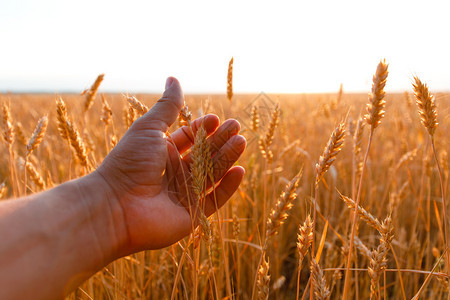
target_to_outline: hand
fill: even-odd
[[[194,139],[191,130],[186,126],[176,130],[168,139],[164,134],[175,121],[182,107],[184,98],[179,82],[174,78],[167,78],[166,89],[163,95],[147,114],[136,120],[121,140],[106,158],[96,172],[106,181],[114,197],[110,200],[112,206],[118,205],[123,213],[123,220],[114,220],[116,226],[120,226],[126,234],[122,255],[146,249],[156,249],[171,245],[189,234],[192,228],[193,221],[189,212],[197,204],[187,201],[188,186],[190,155],[181,156],[191,147]],[[202,125],[207,132],[213,158],[214,177],[216,181],[215,188],[215,197],[211,194],[207,195],[205,205],[205,215],[210,215],[216,211],[215,198],[218,207],[222,207],[238,187],[244,175],[244,169],[239,166],[233,166],[244,150],[246,143],[245,138],[239,135],[240,125],[236,120],[228,120],[219,126],[219,118],[214,115],[207,115],[191,122],[194,133]]]

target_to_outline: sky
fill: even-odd
[[[80,92],[89,87],[100,72],[106,75],[99,91],[126,92],[162,92],[166,76],[174,76],[179,79],[186,93],[225,93],[228,62],[234,56],[234,93],[300,93],[337,92],[341,83],[345,92],[369,92],[372,76],[380,59],[386,58],[390,71],[386,90],[394,92],[410,89],[412,77],[416,75],[429,84],[431,91],[450,91],[450,1],[400,1],[389,0],[367,1],[328,0],[290,1],[148,1],[81,0],[75,1],[57,0],[0,0],[0,92],[38,91],[43,92]]]

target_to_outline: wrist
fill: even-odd
[[[89,218],[89,225],[96,241],[98,241],[99,253],[98,261],[100,268],[105,266],[116,259],[121,257],[127,254],[125,249],[128,242],[128,234],[123,212],[122,208],[112,188],[102,175],[99,172],[95,171],[92,173],[75,181],[74,180],[80,200],[86,208]]]

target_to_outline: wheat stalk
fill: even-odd
[[[450,275],[450,253],[448,250],[448,232],[447,225],[448,223],[446,197],[446,189],[444,184],[444,180],[435,145],[434,133],[438,124],[437,119],[437,112],[435,99],[429,91],[427,85],[422,83],[417,77],[414,77],[415,82],[413,83],[414,95],[415,95],[421,122],[424,125],[428,132],[430,137],[434,159],[438,169],[442,199],[442,203],[444,230],[444,241],[446,253],[446,261],[447,275]]]
[[[384,59],[378,65],[375,75],[373,77],[372,91],[369,95],[369,102],[367,105],[367,114],[365,116],[366,121],[371,127],[367,148],[364,158],[357,190],[356,202],[355,207],[359,207],[361,198],[362,186],[365,168],[373,137],[374,131],[381,122],[381,120],[384,115],[384,111],[385,103],[384,98],[385,94],[384,90],[388,74],[388,63],[387,65]],[[351,258],[352,258],[353,243],[357,225],[358,210],[355,210],[353,217],[351,228],[350,242],[350,246],[347,258],[343,296],[343,300],[347,297],[350,280],[350,266],[352,262]]]

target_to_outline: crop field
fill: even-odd
[[[247,138],[247,148],[238,162],[246,171],[243,183],[229,201],[218,213],[211,216],[189,236],[167,248],[134,254],[115,261],[87,281],[66,299],[309,299],[312,291],[314,299],[352,299],[440,299],[448,296],[450,276],[446,247],[448,218],[444,208],[448,186],[449,170],[450,94],[433,91],[433,82],[426,82],[434,98],[428,97],[426,87],[413,79],[416,87],[401,93],[383,95],[383,87],[377,86],[382,75],[378,70],[374,77],[374,90],[363,94],[349,94],[338,82],[335,94],[284,94],[186,95],[185,102],[194,119],[209,112],[218,115],[222,122],[229,118],[236,118],[241,124],[241,134]],[[160,95],[139,94],[133,95],[103,93],[95,84],[84,94],[0,94],[2,140],[0,144],[0,200],[48,189],[70,179],[82,176],[95,169],[140,114],[130,103],[130,95],[150,108]],[[61,110],[64,105],[69,119],[78,135],[77,144],[60,133]],[[31,140],[38,122],[45,132]],[[174,124],[168,134],[181,125]]]

